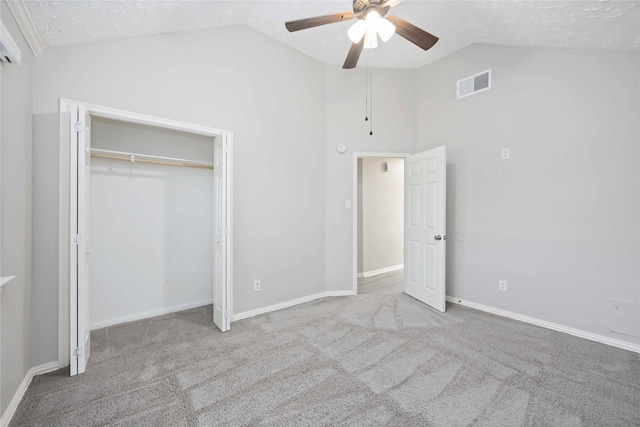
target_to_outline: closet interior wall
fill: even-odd
[[[91,160],[90,234],[91,244],[90,301],[90,324],[92,329],[212,303],[213,272],[213,170],[208,168],[111,159],[93,156]],[[91,125],[92,149],[182,159],[211,163],[213,159],[213,138],[160,128],[110,120],[94,117]]]

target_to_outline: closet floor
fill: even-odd
[[[445,314],[437,312],[402,293],[388,295],[366,294],[355,296],[326,298],[232,323],[232,331],[222,334],[212,324],[211,306],[98,330],[92,333],[92,354],[86,374],[69,378],[67,369],[35,377],[10,425],[67,426],[115,425],[120,426],[242,426],[448,426],[623,426],[640,425],[640,355],[542,328],[451,304]]]

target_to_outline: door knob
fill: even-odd
[[[435,238],[434,239],[438,241],[442,240],[442,236],[441,235],[437,235],[433,237]]]

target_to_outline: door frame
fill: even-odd
[[[352,294],[357,295],[358,282],[357,271],[358,245],[358,187],[357,185],[358,159],[365,158],[403,158],[406,166],[406,159],[412,156],[410,153],[375,152],[374,152],[353,152],[353,182],[352,211],[352,238],[353,242],[352,255]]]
[[[77,174],[76,165],[71,162],[77,155],[77,147],[73,147],[70,140],[71,132],[70,111],[81,105],[89,115],[119,121],[180,131],[207,136],[223,138],[228,147],[227,158],[228,170],[226,208],[229,232],[227,242],[227,256],[226,261],[227,273],[225,285],[229,301],[229,319],[232,315],[233,305],[233,159],[233,132],[215,128],[103,106],[61,98],[59,104],[59,188],[58,263],[59,306],[58,321],[58,367],[62,368],[71,365],[71,327],[77,327],[77,312],[75,319],[71,314],[71,300],[74,293],[71,281],[75,276],[70,273],[76,269],[76,258],[70,255],[76,247],[72,237],[72,230],[77,221],[77,212],[74,208],[75,202],[72,197],[78,189],[72,187],[77,184]]]

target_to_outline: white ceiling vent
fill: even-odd
[[[1,21],[0,24],[0,63],[12,63],[21,64],[21,52],[18,47],[16,43],[5,26]]]
[[[490,69],[477,74],[457,81],[457,99],[463,98],[489,89],[491,88],[491,69]]]

